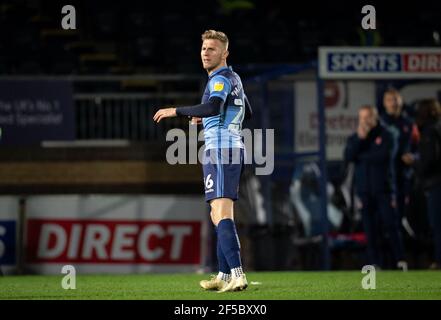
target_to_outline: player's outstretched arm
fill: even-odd
[[[212,97],[205,103],[193,106],[183,107],[178,107],[176,110],[177,115],[181,116],[196,117],[202,118],[207,117],[214,116],[220,114],[222,108],[224,104],[224,100],[218,97]]]
[[[220,110],[224,104],[224,100],[218,97],[211,97],[208,102],[201,104],[193,106],[173,108],[167,108],[161,109],[157,111],[153,118],[154,121],[159,123],[162,119],[170,117],[183,116],[203,118],[204,117],[208,117],[220,114]]]

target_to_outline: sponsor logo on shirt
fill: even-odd
[[[222,82],[215,82],[214,84],[213,91],[222,91],[224,87],[224,83]]]

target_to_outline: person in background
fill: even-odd
[[[418,180],[423,187],[426,200],[428,218],[432,230],[434,243],[434,257],[435,261],[431,266],[431,268],[441,269],[441,108],[439,102],[435,99],[424,99],[417,105],[416,122],[420,131],[420,139],[416,156],[406,155],[406,161],[415,165]]]
[[[396,140],[393,135],[385,126],[380,123],[377,108],[366,104],[359,109],[359,121],[357,131],[348,138],[344,154],[345,163],[353,162],[355,166],[354,183],[355,191],[361,202],[361,212],[364,230],[367,238],[367,250],[369,263],[378,266],[383,266],[383,257],[380,247],[380,241],[383,235],[387,238],[389,243],[396,268],[407,270],[407,264],[404,260],[404,251],[399,227],[397,223],[396,211],[394,167],[393,162],[395,158],[396,146]]]
[[[406,218],[406,214],[409,208],[411,190],[414,171],[411,163],[407,161],[409,154],[416,152],[416,142],[414,138],[417,130],[416,126],[412,120],[403,113],[403,101],[399,92],[394,89],[387,89],[383,96],[383,104],[386,112],[381,117],[384,125],[386,126],[394,133],[397,140],[397,151],[394,160],[395,177],[397,210],[399,222],[410,235],[414,234]]]

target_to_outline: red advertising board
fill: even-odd
[[[201,259],[201,221],[176,221],[120,220],[44,219],[28,219],[27,228],[27,263],[72,263],[139,264],[199,264]]]

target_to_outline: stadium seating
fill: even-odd
[[[321,44],[330,45],[369,45],[359,27],[361,15],[355,5],[345,9],[330,7],[317,11],[313,4],[307,5],[296,11],[269,2],[257,1],[242,6],[228,7],[222,6],[223,1],[204,3],[196,1],[170,4],[166,1],[152,3],[133,0],[129,6],[122,1],[109,2],[72,0],[77,12],[77,30],[64,30],[60,28],[62,2],[4,0],[0,8],[0,72],[12,74],[100,74],[186,72],[193,73],[199,71],[198,50],[200,43],[200,33],[209,28],[223,29],[230,37],[232,54],[229,60],[235,65],[258,62],[275,63],[302,63],[315,59],[317,46]],[[396,21],[388,26],[400,26],[398,30],[382,28],[375,44],[398,46],[427,46],[440,45],[433,33],[437,28],[435,19],[429,19],[434,13],[434,8],[427,6],[416,16],[406,7],[400,8],[400,16],[394,14],[395,7],[385,5],[381,18]],[[399,22],[411,17],[413,22],[407,29]],[[354,10],[354,15],[344,14],[349,10]],[[328,16],[331,9],[333,14]]]

